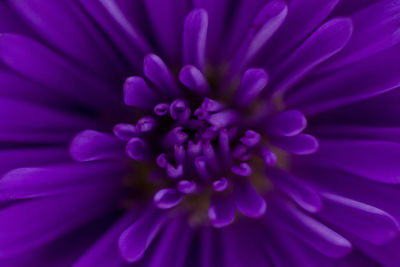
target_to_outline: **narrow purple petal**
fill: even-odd
[[[70,151],[71,155],[75,160],[80,161],[90,161],[108,158],[123,157],[124,155],[124,148],[123,150],[124,143],[112,135],[99,132],[91,130],[85,130],[74,137],[70,145]]]
[[[144,109],[148,110],[153,108],[157,101],[157,97],[156,93],[151,90],[147,85],[143,78],[136,76],[131,77],[127,78],[124,84],[124,101],[126,105]]]
[[[197,94],[205,96],[209,91],[210,89],[207,81],[203,74],[199,69],[192,65],[185,65],[181,70],[179,76],[180,81],[187,87]]]
[[[281,74],[281,76],[278,75],[274,80],[273,91],[284,91],[289,89],[309,73],[315,67],[341,50],[348,43],[353,31],[353,25],[351,20],[347,18],[336,18],[325,23],[321,26],[298,48],[283,62],[281,66],[276,72]]]
[[[324,208],[319,215],[330,223],[358,236],[366,241],[376,245],[381,245],[390,241],[399,236],[400,232],[399,224],[394,218],[384,211],[361,202],[337,195],[328,193],[324,193],[322,196],[324,200]]]
[[[182,201],[183,197],[183,195],[175,189],[168,188],[166,189],[162,189],[157,192],[156,193],[153,199],[156,206],[161,209],[169,209],[177,205]]]
[[[310,212],[314,213],[322,209],[322,202],[319,196],[315,190],[299,179],[282,170],[275,168],[268,168],[267,171],[267,176],[278,188],[284,192],[296,202],[300,206],[304,209]]]
[[[184,25],[183,40],[183,60],[184,64],[190,64],[196,67],[201,71],[204,69],[205,60],[206,42],[207,33],[208,25],[208,16],[207,12],[203,9],[195,9],[188,14],[185,21]]]
[[[235,94],[235,104],[241,107],[246,107],[253,102],[262,91],[267,84],[269,79],[268,75],[264,69],[248,69],[243,75],[240,85]]]
[[[219,195],[217,194],[212,197],[208,213],[209,218],[213,226],[218,228],[226,226],[232,223],[235,217],[235,208],[233,198],[231,195]]]
[[[286,137],[284,136],[279,136],[273,137],[273,141],[272,139],[273,144],[286,151],[293,154],[300,155],[305,155],[315,153],[319,148],[319,143],[317,139],[313,136],[306,134],[298,134],[298,135]]]
[[[304,115],[300,111],[294,110],[287,110],[277,114],[267,121],[267,131],[271,133],[286,136],[292,136],[296,135],[300,133],[305,129],[307,125],[307,121]]]
[[[239,211],[246,215],[250,217],[255,217],[253,218],[261,217],[266,211],[267,205],[264,199],[256,192],[254,188],[249,182],[245,180],[240,180],[242,181],[237,181],[234,185],[234,197],[236,206]]]
[[[153,54],[145,56],[144,63],[144,73],[147,78],[153,83],[154,83],[159,91],[170,98],[171,96],[175,97],[179,96],[179,90],[177,82],[165,63],[163,62],[161,58]]]
[[[139,219],[123,232],[119,238],[118,243],[119,249],[122,256],[126,261],[131,262],[135,262],[139,260],[143,257],[145,252],[148,247],[152,242],[166,222],[166,217],[163,211],[157,208],[153,207],[149,207],[139,218]]]

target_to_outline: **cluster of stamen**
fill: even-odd
[[[220,102],[205,97],[200,106],[193,110],[188,102],[183,99],[176,99],[170,103],[164,102],[156,104],[153,109],[152,115],[145,116],[139,119],[136,124],[117,124],[114,128],[115,135],[122,140],[127,141],[126,152],[129,157],[137,161],[155,164],[164,171],[165,178],[170,186],[166,188],[159,189],[153,198],[156,205],[162,209],[172,208],[178,204],[188,195],[201,194],[205,192],[223,192],[230,189],[234,179],[244,179],[251,176],[253,171],[249,161],[255,156],[263,158],[267,165],[272,166],[276,164],[277,156],[262,143],[262,136],[257,132],[250,129],[243,130],[240,125],[241,115]],[[153,139],[156,133],[157,138]]]

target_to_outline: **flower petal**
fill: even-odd
[[[90,161],[109,158],[122,157],[124,156],[124,142],[123,142],[112,135],[91,130],[85,130],[75,136],[70,145],[70,151],[71,155],[75,160],[80,161]]]
[[[150,206],[139,218],[139,219],[123,232],[119,238],[118,243],[119,249],[122,256],[126,261],[131,262],[135,262],[139,260],[143,257],[146,250],[151,243],[164,225],[166,221],[166,217],[164,213],[160,209]]]
[[[392,240],[400,234],[400,229],[398,223],[387,213],[377,208],[355,200],[329,193],[323,193],[322,196],[324,200],[324,208],[318,215],[325,219],[329,223],[355,235],[366,241],[376,245],[380,245],[388,242]]]

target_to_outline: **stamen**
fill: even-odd
[[[181,164],[184,165],[186,161],[186,152],[184,146],[180,145],[175,145],[174,148],[174,154],[175,160],[177,164]]]
[[[241,144],[238,144],[234,149],[232,153],[232,155],[235,159],[239,159],[243,156],[249,152],[248,147]]]
[[[215,173],[220,171],[219,162],[214,149],[209,140],[203,144],[203,149],[204,157],[207,163]]]
[[[191,65],[187,65],[181,69],[179,76],[180,81],[187,87],[193,91],[195,93],[202,96],[207,95],[210,89],[205,77],[204,76],[200,70],[195,67]]]
[[[207,119],[208,122],[213,125],[220,129],[224,128],[234,123],[238,120],[239,116],[238,115],[235,111],[231,110],[227,110],[216,113],[215,113],[209,116]]]
[[[220,131],[219,140],[219,142],[221,157],[226,167],[228,167],[232,165],[232,160],[231,156],[230,143],[228,133],[229,132],[225,129],[224,129]]]
[[[157,157],[156,161],[157,165],[161,168],[165,168],[168,162],[166,158],[166,155],[163,153],[162,153]]]
[[[184,101],[180,99],[178,99],[173,101],[169,108],[169,110],[171,117],[175,120],[177,120],[180,116],[185,110],[186,109],[186,105]]]
[[[141,139],[137,137],[133,137],[135,138],[130,139],[126,146],[126,152],[128,156],[135,160],[140,161],[145,161],[149,159],[149,149],[146,143]]]
[[[233,166],[231,169],[231,171],[235,174],[239,176],[246,177],[250,176],[252,174],[252,170],[250,166],[247,163],[243,162],[238,165]]]
[[[114,135],[118,137],[119,139],[123,141],[127,141],[136,136],[137,134],[137,130],[135,126],[135,125],[127,123],[118,123],[120,124],[116,124],[113,128]]]
[[[167,163],[166,168],[166,173],[169,178],[176,179],[181,178],[183,175],[183,166],[180,164],[176,166],[176,167],[169,163]]]
[[[204,157],[200,156],[195,159],[195,166],[200,177],[205,180],[208,181],[209,181],[213,178],[212,177],[207,168],[207,165],[205,160]]]
[[[189,13],[189,14],[186,18],[184,25],[183,42],[183,59],[185,64],[191,64],[202,70],[204,66],[205,56],[206,41],[208,25],[208,16],[207,12],[203,9],[196,9]]]
[[[166,134],[166,135],[163,140],[164,147],[169,148],[173,147],[174,145],[178,145],[182,144],[188,139],[188,135],[186,133],[182,132],[182,127],[176,127]]]
[[[157,104],[154,108],[154,113],[159,116],[163,116],[167,114],[169,110],[169,104],[165,103],[161,103]]]
[[[267,166],[271,167],[275,166],[277,162],[277,158],[276,154],[269,149],[265,147],[261,149],[261,155],[264,161]]]
[[[182,180],[178,183],[177,187],[180,192],[186,194],[192,194],[196,192],[197,190],[197,186],[195,182],[186,180]]]
[[[188,143],[188,156],[190,161],[194,161],[196,157],[200,156],[202,152],[202,142],[201,140],[196,143],[191,140]]]
[[[235,97],[235,104],[240,107],[246,107],[253,102],[266,86],[268,82],[268,76],[264,69],[250,69],[245,72],[243,76],[239,87],[236,92]]]
[[[148,116],[141,118],[137,123],[136,128],[140,133],[144,133],[148,132],[152,130],[156,127],[156,120],[153,118],[149,116]]]
[[[175,206],[181,202],[183,198],[183,196],[181,193],[174,189],[168,188],[167,188],[159,190],[153,197],[154,202],[158,208],[163,209],[169,209]]]
[[[227,179],[224,177],[220,178],[222,179],[213,182],[212,186],[214,190],[215,191],[220,192],[225,191],[228,187],[229,183]]]
[[[257,145],[260,142],[261,138],[260,134],[252,130],[248,130],[245,132],[245,136],[240,139],[241,142],[245,145],[249,147],[253,147]]]
[[[144,109],[148,110],[152,108],[156,102],[158,97],[147,85],[143,78],[137,76],[133,76],[126,79],[124,86],[124,101],[126,105]]]
[[[153,54],[150,54],[145,57],[143,67],[144,65],[144,73],[147,78],[155,85],[159,91],[163,93],[166,97],[173,98],[180,96],[179,87],[177,84],[173,75],[168,68],[161,58]]]

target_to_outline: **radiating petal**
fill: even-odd
[[[244,180],[238,180],[234,185],[234,198],[237,209],[244,214],[250,217],[254,217],[256,218],[262,216],[266,211],[267,205],[264,199],[257,193],[252,185],[248,181]]]
[[[24,167],[28,167],[48,165],[67,162],[71,161],[68,151],[65,147],[61,146],[57,146],[53,147],[43,146],[44,147],[23,148],[1,149],[0,152],[0,157],[1,161],[0,168],[0,175],[4,174],[5,172],[15,168]]]
[[[362,59],[380,52],[400,42],[400,32],[399,28],[400,20],[399,11],[400,13],[400,7],[397,0],[385,0],[383,1],[379,1],[359,11],[351,16],[351,18],[354,24],[354,31],[352,37],[346,47],[336,55],[323,64],[318,70],[318,72],[327,71],[347,65]]]
[[[388,242],[392,240],[400,234],[400,229],[398,223],[386,212],[370,205],[337,195],[328,193],[323,193],[322,196],[324,200],[324,207],[319,215],[331,224],[347,231],[357,236],[366,241],[376,245],[380,245]]]
[[[332,168],[340,169],[366,178],[385,183],[396,184],[400,183],[400,166],[398,163],[398,158],[400,158],[400,144],[391,142],[368,140],[320,140],[320,147],[319,152],[306,158],[307,161],[311,160],[315,164]]]
[[[23,101],[8,99],[4,98],[0,98],[0,140],[10,142],[25,142],[52,143],[67,143],[76,132],[83,128],[99,128],[98,123],[91,121],[88,117],[75,115],[69,112],[60,111],[55,108],[44,107]]]
[[[164,225],[166,221],[166,217],[164,213],[157,208],[151,206],[143,213],[145,214],[140,215],[139,219],[123,232],[119,238],[118,243],[119,249],[122,256],[127,262],[135,262],[139,260],[143,257],[146,250],[151,243]]]
[[[34,40],[21,35],[7,34],[0,34],[0,59],[8,66],[24,76],[37,82],[66,98],[66,101],[78,103],[101,110],[111,106],[116,103],[120,103],[117,99],[117,95],[106,81],[101,80],[101,78],[95,77],[90,73],[55,53],[45,46]]]
[[[192,239],[193,231],[187,223],[186,218],[181,218],[177,217],[170,224],[166,226],[157,247],[155,248],[153,256],[150,262],[149,267],[156,267],[160,266],[171,267],[184,267],[185,260],[188,256],[188,252]]]
[[[173,0],[148,0],[144,2],[150,18],[152,29],[159,47],[167,61],[172,64],[176,64],[180,63],[180,59],[182,44],[183,28],[185,17],[189,7],[187,1]]]
[[[319,196],[315,190],[299,179],[294,177],[290,174],[282,170],[275,168],[273,169],[271,168],[267,170],[267,175],[270,180],[281,190],[294,200],[297,204],[306,210],[310,212],[315,212],[319,211],[322,207],[322,202]]]
[[[60,0],[61,1],[38,0],[28,1],[15,0],[9,1],[13,8],[21,14],[27,21],[32,26],[47,40],[58,49],[82,64],[103,75],[110,77],[110,73],[118,74],[117,68],[119,63],[116,54],[101,33],[76,3],[70,1]],[[110,67],[111,63],[115,66]]]
[[[113,225],[92,247],[79,258],[77,262],[74,263],[73,267],[102,266],[116,266],[121,265],[125,262],[120,255],[118,249],[118,239],[122,232],[128,228],[134,221],[137,217],[139,213],[137,209],[133,209],[128,212]]]
[[[109,158],[122,157],[124,156],[124,143],[112,135],[91,130],[85,130],[75,136],[70,145],[70,151],[71,155],[75,160],[80,161],[90,161]]]
[[[303,155],[312,154],[319,150],[319,141],[313,136],[306,134],[299,134],[294,136],[277,136],[271,137],[271,140],[274,145],[290,153],[298,155]]]
[[[280,203],[279,205],[277,202],[282,200],[277,199],[274,204],[278,206],[273,209],[271,208],[273,215],[268,219],[275,220],[282,227],[311,246],[316,250],[332,258],[340,258],[349,253],[352,249],[352,244],[346,239],[339,234],[315,219],[307,215],[290,204]]]
[[[286,59],[281,63],[280,68],[274,71],[274,83],[269,85],[271,89],[276,92],[281,92],[289,89],[304,77],[314,68],[341,50],[348,43],[353,31],[353,24],[351,20],[347,18],[336,18],[325,23],[321,26],[299,47]]]
[[[300,133],[305,129],[307,125],[307,121],[304,115],[300,111],[294,110],[286,110],[275,115],[266,122],[266,129],[269,133],[287,136],[292,136],[296,135]]]
[[[114,197],[116,192],[116,188],[108,186],[94,190],[82,190],[74,194],[70,194],[53,197],[38,198],[33,200],[29,200],[12,204],[0,210],[0,256],[4,257],[16,254],[45,243],[60,236],[64,233],[73,229],[100,216],[115,207]]]
[[[214,227],[223,227],[228,225],[232,223],[235,217],[235,207],[233,197],[230,195],[222,195],[216,194],[212,197],[208,213],[208,215],[211,222]]]
[[[301,109],[307,115],[314,114],[350,103],[373,97],[396,88],[400,85],[400,70],[399,66],[400,58],[400,44],[391,48],[333,72],[319,77],[299,86],[293,93],[289,93],[285,101],[289,107]],[[363,76],[363,79],[358,78]]]
[[[207,12],[203,9],[196,9],[189,13],[185,20],[183,36],[183,63],[187,65],[189,64],[194,66],[203,72],[205,62],[206,42],[208,26],[208,16]]]
[[[118,177],[122,177],[123,173],[126,168],[121,163],[113,162],[96,162],[92,163],[72,163],[41,167],[26,167],[14,169],[5,174],[0,180],[0,195],[13,199],[35,198],[44,196],[59,195],[66,192],[74,192],[85,187],[90,187],[94,188],[101,185],[108,185],[117,183]]]

